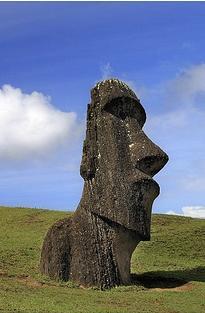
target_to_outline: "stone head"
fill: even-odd
[[[142,129],[146,119],[146,113],[135,93],[124,83],[116,79],[110,79],[98,83],[91,91],[91,102],[88,106],[87,117],[87,125],[86,138],[84,142],[83,153],[80,172],[85,182],[84,187],[84,195],[87,195],[82,200],[89,211],[106,220],[111,223],[115,223],[137,233],[141,240],[149,240],[150,236],[151,210],[153,201],[159,195],[159,186],[152,178],[155,174],[161,170],[168,160],[168,156],[155,144],[146,136]]]

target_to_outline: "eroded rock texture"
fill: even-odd
[[[159,185],[151,178],[168,162],[168,156],[146,136],[142,129],[146,119],[146,114],[139,100],[132,90],[124,83],[116,79],[110,79],[98,83],[91,91],[91,102],[88,106],[86,138],[84,144],[80,173],[84,180],[84,188],[80,203],[72,218],[68,218],[58,222],[51,227],[46,236],[43,245],[41,257],[41,272],[55,279],[72,280],[77,282],[84,286],[97,286],[103,289],[117,285],[130,283],[130,260],[133,252],[140,240],[150,240],[151,211],[152,203],[159,193]]]

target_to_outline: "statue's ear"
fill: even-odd
[[[94,113],[93,110],[90,105],[88,105],[87,118],[87,127],[86,138],[84,141],[83,148],[83,152],[81,164],[80,169],[80,175],[85,179],[83,180],[88,180],[94,178],[96,170],[97,154],[97,135],[96,122],[96,118]]]
[[[95,158],[93,149],[92,145],[88,145],[88,144],[87,140],[84,140],[83,148],[83,152],[80,169],[80,174],[84,180],[89,180],[93,178],[94,178],[96,170]]]

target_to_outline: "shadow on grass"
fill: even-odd
[[[142,285],[147,288],[173,288],[182,286],[187,283],[191,281],[194,281],[205,282],[205,267],[195,267],[197,268],[172,271],[162,271],[148,272],[141,274],[131,274],[132,280],[132,284],[137,285],[141,284]]]

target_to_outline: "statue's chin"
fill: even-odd
[[[151,222],[152,204],[155,199],[159,194],[159,185],[151,178],[142,179],[134,182],[130,186],[130,193],[127,199],[127,213],[123,216],[127,216],[127,218],[123,219],[127,222],[124,225],[125,227],[138,233],[142,241],[143,240],[150,240],[150,228]]]

